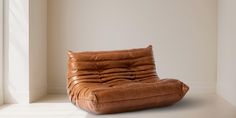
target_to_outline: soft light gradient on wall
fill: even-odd
[[[30,98],[30,102],[32,102],[39,99],[47,94],[47,44],[47,0],[30,0],[29,3],[29,30],[30,28],[29,35],[29,49],[30,47],[29,54],[29,78]]]
[[[77,51],[100,50],[111,50],[144,47],[152,44],[154,48],[157,70],[161,78],[170,77],[179,79],[187,83],[191,87],[190,92],[198,91],[203,92],[215,92],[216,76],[216,39],[217,33],[216,29],[217,19],[216,0],[49,0],[48,3],[48,91],[51,93],[66,93],[66,77],[67,57],[66,52],[69,50]]]
[[[46,25],[47,17],[47,0],[5,0],[4,3],[4,103],[28,103],[36,100],[43,96],[47,94],[47,70],[46,66],[47,40],[46,31],[47,33],[47,23]]]
[[[0,0],[0,105],[3,104],[3,97],[4,99],[3,94],[3,0]]]
[[[29,19],[28,15],[29,13],[28,4],[29,4],[28,0],[24,0],[20,1],[16,0],[11,0],[7,1],[8,0],[4,1],[4,36],[4,102],[7,103],[28,103],[29,99],[29,45],[29,27],[28,23]]]
[[[217,71],[218,76],[217,87],[218,93],[231,103],[236,106],[236,91],[235,93],[236,88],[235,84],[236,84],[236,46],[235,48],[236,40],[236,1],[234,0],[218,0],[218,73]]]

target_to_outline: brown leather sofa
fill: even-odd
[[[152,49],[152,46],[148,46],[147,48],[131,49],[127,50],[109,51],[79,52],[75,53],[70,51],[68,53],[69,59],[68,64],[67,91],[70,99],[72,103],[81,108],[92,113],[101,114],[121,112],[143,109],[148,108],[158,107],[170,105],[175,103],[182,99],[182,98],[186,93],[189,89],[187,85],[180,81],[175,79],[160,79],[156,73]]]

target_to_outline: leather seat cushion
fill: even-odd
[[[164,79],[151,83],[141,83],[137,82],[111,87],[107,87],[107,86],[92,88],[83,92],[88,92],[86,93],[80,93],[85,95],[86,96],[80,98],[77,105],[84,106],[83,108],[88,111],[99,114],[102,113],[111,113],[120,112],[124,110],[125,109],[129,111],[132,110],[138,109],[145,108],[148,106],[149,108],[157,106],[161,106],[173,104],[180,100],[185,94],[187,91],[188,87],[184,84],[178,80],[172,79]],[[120,104],[116,106],[113,105],[116,104]],[[121,106],[119,105],[124,104]],[[139,101],[137,102],[134,101]]]

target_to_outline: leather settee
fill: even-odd
[[[148,46],[147,48],[129,49],[125,50],[107,51],[74,52],[70,51],[68,53],[69,60],[68,62],[67,85],[67,91],[70,101],[77,106],[87,111],[97,114],[102,114],[122,112],[130,111],[163,106],[171,105],[181,100],[188,90],[189,88],[187,85],[180,81],[175,79],[160,79],[157,74],[155,65],[154,60],[152,46]]]

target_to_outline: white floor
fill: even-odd
[[[16,104],[6,105],[0,106],[0,118],[159,118],[199,118],[236,118],[236,108],[231,105],[222,98],[214,94],[187,94],[183,100],[176,104],[168,107],[151,109],[132,112],[104,115],[96,115],[89,113],[77,108],[68,101],[66,95],[49,95],[35,103],[29,104]]]

